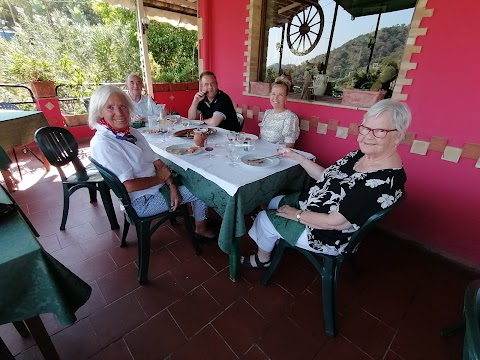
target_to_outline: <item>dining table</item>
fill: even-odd
[[[42,111],[3,110],[0,110],[0,145],[6,150],[20,146],[24,146],[33,142],[36,130],[49,124]],[[50,165],[42,153],[41,152],[40,156],[46,170],[50,171]]]
[[[178,149],[194,147],[193,139],[177,136],[189,127],[183,127],[179,131],[176,127],[168,135],[156,133],[148,128],[140,128],[152,148],[173,171],[181,178],[181,182],[187,186],[191,192],[215,211],[222,219],[218,236],[218,244],[221,250],[229,255],[230,279],[235,282],[239,277],[240,257],[240,239],[246,232],[245,215],[250,213],[262,204],[267,204],[276,194],[303,190],[308,185],[310,178],[304,169],[294,160],[277,156],[277,145],[258,138],[255,134],[239,133],[236,139],[228,139],[229,131],[216,127],[206,127],[212,133],[207,136],[208,146],[214,150],[206,152],[204,146],[192,154],[179,154]],[[239,160],[234,163],[226,156],[233,146]],[[313,155],[299,150],[295,150],[313,160]],[[272,156],[263,162],[249,161]],[[202,126],[191,121],[190,127]]]
[[[45,359],[59,359],[58,355],[39,316],[46,313],[54,313],[61,324],[68,325],[74,323],[76,319],[75,313],[89,298],[91,294],[91,287],[44,250],[36,238],[38,234],[28,219],[4,188],[0,186],[0,203],[12,205],[15,210],[8,214],[0,217],[0,324],[14,323],[18,330],[24,322],[30,331]],[[7,350],[0,338],[0,358],[10,358],[7,354],[1,352]]]

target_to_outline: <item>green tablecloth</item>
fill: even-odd
[[[181,176],[182,181],[194,195],[203,200],[223,218],[219,235],[218,243],[221,250],[230,255],[230,278],[234,280],[238,279],[239,253],[238,239],[247,232],[244,220],[244,215],[252,211],[260,204],[266,204],[276,195],[283,190],[290,191],[298,191],[305,188],[309,180],[308,175],[301,166],[297,165],[241,187],[234,196],[230,196],[221,187],[190,169],[185,170],[168,160],[162,157],[163,161]]]
[[[74,312],[87,301],[91,293],[91,287],[79,278],[46,252],[37,241],[31,230],[19,213],[0,220],[0,324],[24,320],[43,313],[55,313],[59,321],[64,324],[72,324],[76,319]],[[4,191],[0,187],[0,203],[12,203]]]
[[[37,129],[49,125],[44,115],[41,111],[2,110],[0,112],[0,145],[5,149],[11,149],[9,148],[25,145],[31,143],[34,139],[34,134]]]

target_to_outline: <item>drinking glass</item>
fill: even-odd
[[[189,127],[190,125],[190,120],[188,119],[183,119],[181,123],[182,125],[185,129]]]
[[[276,143],[277,147],[276,150],[277,148],[277,153],[281,155],[285,152],[286,148],[286,146],[285,142],[281,141]]]
[[[237,162],[240,156],[235,147],[236,146],[229,146],[227,150],[228,152],[228,158],[229,158],[231,162],[229,165],[233,167],[239,166]]]
[[[232,143],[237,140],[237,133],[233,131],[229,131],[227,134],[227,140],[231,143]]]
[[[215,145],[213,141],[207,137],[204,142],[204,150],[208,153],[205,155],[211,159],[216,156],[212,153],[215,147]]]
[[[147,120],[148,118],[148,124],[150,131],[155,131],[159,129],[159,126],[158,119],[157,115],[148,115]]]

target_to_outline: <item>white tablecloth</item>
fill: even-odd
[[[227,140],[226,135],[228,131],[220,128],[215,128],[217,133],[208,137],[208,140],[217,145],[212,153],[213,157],[206,156],[207,152],[203,150],[193,155],[185,156],[174,155],[165,150],[168,146],[178,144],[190,144],[194,146],[193,139],[188,139],[170,136],[172,135],[167,136],[165,141],[162,141],[162,136],[158,134],[143,133],[154,151],[163,157],[173,162],[185,170],[189,169],[193,170],[207,179],[216,183],[232,197],[240,187],[296,165],[298,162],[285,158],[280,158],[279,164],[267,168],[249,166],[239,161],[238,166],[234,167],[230,166],[230,161],[227,157]],[[255,142],[254,149],[246,152],[240,143],[237,151],[242,154],[251,154],[259,157],[273,155],[277,154],[276,145],[260,139]],[[294,150],[311,159],[316,159],[312,154],[297,150]]]

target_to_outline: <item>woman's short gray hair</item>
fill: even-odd
[[[409,107],[404,103],[391,99],[385,99],[378,102],[371,107],[364,116],[364,120],[371,117],[376,117],[385,112],[389,112],[391,114],[392,120],[394,126],[399,132],[403,138],[411,122],[411,113]]]
[[[88,122],[91,129],[94,129],[101,117],[100,113],[102,108],[106,103],[112,94],[118,94],[124,97],[129,110],[131,112],[133,108],[131,103],[127,95],[119,88],[113,85],[102,85],[94,91],[91,97],[89,107],[89,111]]]

